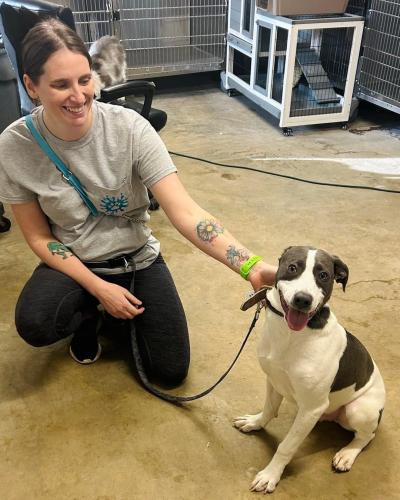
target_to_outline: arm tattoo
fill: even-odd
[[[73,255],[72,251],[67,247],[63,244],[59,242],[48,242],[47,246],[52,255],[58,255],[65,259]]]
[[[196,227],[197,234],[200,239],[205,242],[210,243],[221,234],[224,232],[224,229],[218,221],[209,219],[204,220],[199,222]]]
[[[226,253],[226,257],[229,263],[234,266],[238,268],[246,261],[247,261],[250,255],[249,254],[248,250],[244,249],[238,249],[234,246],[230,244]]]

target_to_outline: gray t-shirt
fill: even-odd
[[[70,248],[75,255],[83,261],[100,261],[123,254],[130,253],[143,246],[143,250],[134,258],[138,270],[144,268],[153,262],[159,251],[159,244],[146,224],[150,217],[147,211],[149,204],[147,189],[164,177],[177,171],[162,141],[148,122],[136,112],[122,107],[93,101],[93,125],[84,137],[77,141],[64,141],[57,138],[46,128],[43,119],[43,107],[37,107],[32,114],[35,125],[48,143],[67,166],[78,178],[99,212],[97,217],[93,216],[76,191],[63,179],[61,174],[36,143],[22,118],[10,125],[0,136],[0,200],[6,203],[15,204],[37,200],[48,219],[52,232],[57,239]]]

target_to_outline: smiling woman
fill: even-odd
[[[91,109],[94,96],[94,91],[91,73],[92,61],[81,39],[70,29],[53,18],[39,24],[35,30],[31,30],[25,38],[22,56],[24,73],[24,84],[31,99],[40,102],[44,109],[43,119],[48,129],[58,138],[67,141],[77,140],[84,136],[91,127],[92,119]],[[43,49],[37,51],[39,43]]]
[[[28,33],[23,42],[24,83],[31,99],[40,102],[29,117],[19,119],[8,127],[0,136],[0,200],[10,204],[26,241],[42,262],[35,270],[21,293],[16,306],[16,328],[21,337],[32,346],[45,346],[71,336],[70,353],[75,361],[85,364],[94,363],[102,352],[98,339],[99,323],[115,336],[137,342],[147,376],[168,385],[177,385],[185,378],[189,365],[189,338],[185,314],[171,275],[160,253],[160,243],[147,225],[150,219],[148,189],[152,191],[174,227],[201,250],[250,281],[254,289],[273,282],[275,269],[263,262],[233,237],[216,218],[194,202],[180,182],[176,168],[158,134],[144,118],[132,110],[93,100],[93,83],[91,77],[91,59],[78,35],[58,20],[39,21]],[[41,146],[49,146],[65,166],[67,177],[63,177],[34,139],[42,136]],[[66,181],[71,172],[77,182],[70,184]],[[80,191],[73,186],[83,188],[85,196]],[[99,304],[105,314],[99,315]]]

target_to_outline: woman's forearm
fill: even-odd
[[[70,249],[57,240],[52,234],[48,222],[37,201],[36,200],[28,203],[11,205],[12,210],[16,220],[24,236],[27,243],[35,254],[44,262],[49,266],[67,275],[93,295],[96,295],[96,288],[103,281],[93,273],[72,253]]]
[[[145,311],[141,301],[124,288],[118,285],[110,283],[98,277],[92,272],[64,245],[55,239],[47,238],[36,238],[29,243],[33,251],[49,266],[67,275],[93,295],[110,315],[120,319],[131,319]]]
[[[202,251],[239,273],[241,265],[254,254],[231,235],[221,222],[212,215],[199,208],[194,212],[182,215],[174,224],[180,233]]]
[[[236,239],[224,226],[219,220],[196,204],[186,191],[175,174],[171,174],[154,185],[152,190],[174,227],[187,239],[204,252],[227,266],[239,274],[240,268],[254,253]],[[264,284],[273,284],[276,268],[261,261],[252,267],[247,278],[256,290]]]
[[[69,248],[50,235],[48,237],[34,238],[28,243],[34,253],[45,263],[50,267],[65,274],[78,283],[90,293],[96,296],[96,289],[100,284],[103,281],[87,268],[72,252]]]
[[[254,253],[233,237],[229,231],[224,227],[222,223],[210,214],[204,211],[199,207],[198,211],[179,218],[174,225],[183,235],[202,251],[224,264],[239,274],[244,263],[247,263]],[[252,266],[247,277],[255,289],[257,289],[264,284],[273,284],[276,271],[276,267],[267,264],[261,260]]]

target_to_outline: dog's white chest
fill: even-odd
[[[267,324],[266,324],[258,346],[258,358],[263,371],[267,374],[270,381],[277,391],[286,398],[293,399],[294,391],[290,379],[290,373],[292,364],[292,360],[294,356],[293,347],[288,336],[279,334],[276,329],[276,325],[272,325],[269,321],[267,330]]]
[[[284,369],[280,363],[275,362],[267,357],[259,356],[259,361],[262,368],[267,375],[269,380],[275,389],[279,393],[289,400],[294,401],[294,390],[292,386],[288,372]]]
[[[326,336],[317,338],[314,333],[307,331],[290,333],[284,321],[278,316],[273,313],[267,312],[267,316],[258,347],[258,354],[260,365],[267,375],[270,382],[281,395],[292,401],[297,401],[299,386],[302,393],[307,392],[314,394],[320,390],[329,392],[329,383],[334,379],[334,373],[337,368],[338,352],[339,347],[337,342],[342,340]]]

